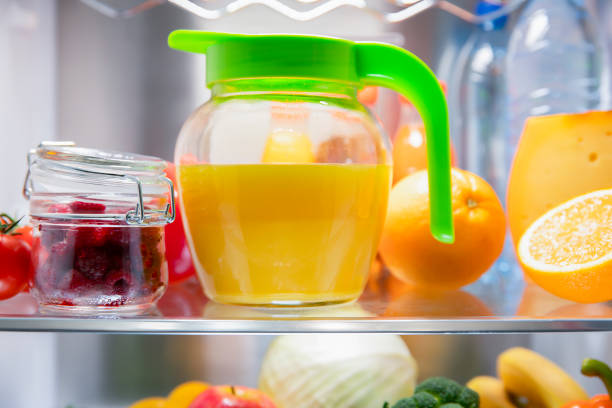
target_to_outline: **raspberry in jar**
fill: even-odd
[[[73,314],[139,314],[152,308],[165,290],[168,281],[163,227],[174,219],[173,184],[164,174],[165,162],[153,157],[80,148],[68,143],[44,143],[29,153],[29,170],[23,192],[30,201],[30,218],[34,226],[32,294],[38,301],[41,312],[57,312]]]

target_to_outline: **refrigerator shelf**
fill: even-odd
[[[508,14],[520,7],[527,0],[508,0],[502,9],[480,16],[450,0],[310,0],[142,0],[127,2],[121,2],[117,5],[117,1],[105,0],[80,0],[85,4],[97,11],[109,17],[116,18],[130,18],[142,12],[163,4],[168,3],[198,17],[208,20],[215,20],[253,6],[263,6],[296,21],[311,21],[342,7],[348,7],[360,9],[372,13],[388,23],[396,23],[406,20],[432,8],[438,8],[467,22],[476,24]]]
[[[540,332],[579,332],[612,331],[612,302],[584,305],[559,299],[532,285],[518,288],[515,295],[497,293],[484,285],[476,284],[466,290],[439,295],[393,290],[376,293],[369,288],[358,302],[347,305],[302,309],[264,309],[219,305],[204,298],[192,299],[185,297],[190,292],[181,287],[173,287],[160,302],[157,310],[145,316],[131,317],[104,316],[94,317],[73,317],[42,315],[38,313],[35,301],[30,295],[24,294],[0,303],[0,331],[126,333],[159,334],[267,334],[290,333],[385,333],[412,334],[475,333]]]

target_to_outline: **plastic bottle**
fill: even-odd
[[[579,112],[601,108],[602,96],[602,81],[604,77],[604,52],[595,25],[595,21],[589,13],[583,0],[529,0],[519,16],[509,40],[506,61],[506,84],[508,95],[510,130],[507,160],[509,164],[515,153],[527,117],[532,116]],[[508,238],[504,254],[510,255],[511,251],[507,248],[512,241]]]
[[[505,70],[505,60],[508,37],[506,15],[486,21],[478,25],[459,54],[457,69],[452,76],[449,92],[449,108],[454,136],[459,155],[459,166],[479,175],[491,184],[502,201],[505,191],[509,166],[507,162],[508,138],[508,124]],[[482,0],[476,6],[476,15],[484,15],[498,10],[503,6],[503,2],[492,0]]]
[[[604,69],[604,51],[595,27],[595,21],[586,8],[584,0],[531,0],[521,14],[510,38],[507,59],[507,84],[510,104],[511,138],[513,145],[517,145],[526,117],[559,113],[572,113],[601,108],[601,86]]]
[[[509,35],[508,30],[508,19],[505,14],[496,18],[485,20],[476,26],[458,56],[456,68],[452,74],[449,86],[449,112],[454,140],[456,144],[459,158],[459,167],[477,174],[484,179],[493,187],[501,201],[505,203],[505,194],[509,171],[509,157],[514,148],[509,139],[508,99],[506,85],[506,54]],[[491,305],[495,305],[497,313],[512,313],[511,305],[516,302],[521,292],[518,287],[521,274],[513,252],[513,248],[508,234],[503,252],[491,269],[476,283],[467,289]],[[482,16],[501,10],[505,2],[497,0],[482,0],[477,3],[475,14]],[[503,293],[510,293],[516,296],[505,296],[506,302],[499,302],[499,296]]]

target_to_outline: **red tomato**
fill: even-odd
[[[31,246],[32,248],[33,244],[32,226],[28,225],[21,227],[15,229],[15,235],[16,235],[20,238],[25,241]]]
[[[189,249],[182,221],[182,216],[179,203],[179,196],[177,186],[175,168],[174,164],[168,163],[166,170],[166,176],[173,181],[175,188],[175,206],[176,216],[173,223],[166,225],[165,230],[166,257],[168,263],[169,283],[177,283],[185,280],[195,274],[195,270],[192,258]]]
[[[9,298],[19,293],[25,288],[31,273],[32,262],[30,245],[18,235],[14,235],[0,234],[0,258],[3,262],[0,262],[0,301]]]

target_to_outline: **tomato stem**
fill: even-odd
[[[5,213],[1,213],[0,216],[0,234],[11,234],[11,230],[12,231],[19,226],[19,222],[24,218],[22,217],[17,220],[14,219],[7,214]]]

